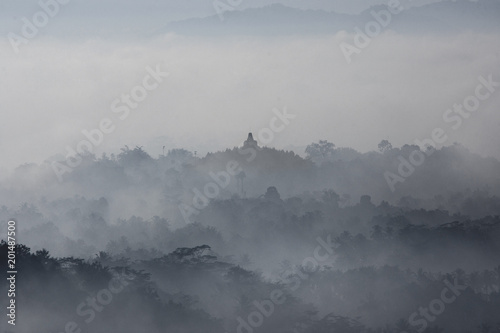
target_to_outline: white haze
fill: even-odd
[[[153,156],[161,154],[163,144],[167,149],[185,147],[201,154],[239,145],[249,131],[256,132],[269,125],[273,108],[286,108],[297,118],[268,145],[278,147],[302,147],[319,139],[326,139],[340,146],[349,146],[362,151],[374,150],[380,140],[387,139],[397,146],[429,137],[433,128],[442,127],[450,137],[447,144],[458,141],[475,152],[500,158],[498,129],[500,125],[500,92],[491,98],[456,131],[442,120],[443,111],[474,92],[478,77],[491,75],[500,81],[500,46],[497,35],[474,34],[423,36],[419,35],[405,36],[388,31],[379,36],[348,65],[339,48],[340,41],[352,41],[353,36],[343,32],[330,36],[305,37],[255,38],[248,37],[208,39],[167,35],[139,43],[90,40],[83,43],[74,43],[41,37],[30,42],[16,56],[5,39],[0,44],[2,59],[0,65],[0,108],[3,115],[0,130],[0,150],[3,157],[1,167],[10,169],[25,162],[40,163],[50,157],[64,157],[68,145],[74,148],[82,138],[81,130],[97,128],[100,119],[109,118],[117,125],[114,133],[107,135],[95,152],[118,152],[123,145],[142,146]],[[171,75],[123,122],[109,109],[112,101],[142,82],[148,65],[154,68],[159,63]]]

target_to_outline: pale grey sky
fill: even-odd
[[[116,127],[94,150],[99,156],[102,152],[119,152],[120,147],[142,145],[154,156],[160,155],[163,144],[170,148],[183,147],[203,153],[235,146],[243,141],[250,130],[256,133],[269,126],[275,108],[286,108],[297,117],[268,145],[280,148],[293,146],[301,147],[320,139],[330,140],[338,146],[349,146],[362,151],[374,150],[381,139],[388,139],[396,146],[427,138],[435,127],[443,127],[450,138],[446,143],[460,142],[478,153],[500,157],[500,117],[497,111],[500,104],[500,92],[493,95],[456,130],[442,120],[445,111],[474,92],[480,76],[492,75],[500,82],[500,47],[497,34],[472,32],[453,34],[429,33],[405,35],[394,32],[390,28],[380,33],[348,66],[339,46],[343,42],[352,42],[355,34],[352,30],[323,35],[269,37],[261,36],[231,36],[223,38],[177,36],[170,34],[153,37],[146,40],[104,39],[97,36],[72,40],[55,38],[43,30],[16,54],[5,37],[0,42],[0,108],[3,118],[0,128],[0,151],[3,157],[1,166],[10,168],[26,162],[40,163],[51,156],[65,156],[67,147],[75,148],[85,137],[81,131],[95,129],[103,118],[109,118]],[[143,82],[148,66],[154,68],[158,64],[171,74],[123,121],[112,110],[113,101]],[[132,1],[120,1],[121,6],[113,7],[118,1],[91,0],[86,10],[94,17],[121,12],[134,16],[141,9]],[[71,22],[61,8],[60,14],[52,19],[47,28],[60,29]],[[212,5],[202,1],[195,9],[173,8],[171,12],[209,12]],[[83,16],[80,2],[75,0],[70,10]],[[36,9],[36,2],[23,2],[19,9]],[[349,10],[354,11],[369,2],[353,2]],[[2,6],[12,8],[18,1],[2,2]],[[163,7],[169,2],[141,1]],[[316,1],[317,5],[336,2]]]
[[[260,7],[277,3],[296,8],[332,11],[343,13],[356,14],[374,5],[387,4],[388,0],[354,0],[350,1],[342,0],[240,0],[194,0],[190,1],[168,0],[69,0],[68,4],[63,6],[63,17],[59,18],[59,22],[51,25],[59,25],[71,30],[81,24],[80,20],[85,20],[82,29],[95,28],[95,24],[105,26],[110,24],[119,25],[121,29],[127,26],[131,29],[153,28],[164,23],[177,20],[183,20],[189,18],[210,16],[215,14],[214,4],[218,1],[227,4],[236,3],[235,9],[240,10],[253,7]],[[30,17],[39,10],[39,1],[31,0],[2,0],[0,4],[0,30],[9,31],[20,26],[22,17]],[[420,6],[427,3],[437,2],[441,0],[401,0],[402,3],[412,6]],[[46,31],[59,33],[61,31],[51,30],[49,26]],[[47,3],[52,0],[42,0]]]

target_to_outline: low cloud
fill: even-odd
[[[160,89],[155,91],[116,128],[96,150],[97,155],[103,152],[116,152],[124,145],[142,145],[154,156],[161,153],[161,144],[155,137],[165,138],[167,148],[188,147],[201,153],[239,145],[247,132],[263,127],[274,109],[286,106],[301,119],[273,143],[276,147],[304,146],[320,138],[328,139],[339,146],[350,146],[361,151],[376,149],[376,145],[383,137],[398,145],[425,138],[434,127],[445,126],[441,116],[445,110],[462,101],[475,86],[479,75],[491,75],[500,80],[498,35],[466,34],[452,36],[402,35],[387,31],[379,36],[347,65],[338,44],[352,39],[353,35],[343,31],[333,36],[290,38],[263,38],[241,37],[213,39],[202,39],[166,35],[140,43],[92,40],[77,44],[43,37],[34,40],[18,55],[9,52],[8,42],[2,41],[2,79],[0,83],[0,100],[4,119],[0,136],[0,149],[9,159],[2,162],[8,168],[27,162],[41,162],[50,156],[66,154],[65,146],[72,146],[83,138],[82,130],[96,129],[103,116],[117,121],[118,115],[111,111],[112,102],[141,82],[146,67],[161,64],[170,74]],[[500,117],[494,110],[500,104],[500,97],[494,95],[450,138],[450,142],[459,141],[478,153],[499,157],[497,148],[500,140],[497,135]]]

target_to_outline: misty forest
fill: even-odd
[[[292,152],[257,146],[237,147],[198,158],[185,149],[173,149],[155,159],[140,147],[124,147],[118,155],[84,156],[82,164],[58,182],[50,167],[27,164],[19,167],[3,187],[10,202],[28,201],[19,205],[2,206],[0,214],[2,221],[14,216],[20,225],[18,254],[19,272],[20,329],[24,332],[63,332],[69,320],[91,332],[295,332],[495,332],[499,330],[500,288],[500,162],[492,158],[482,158],[458,144],[430,150],[426,163],[419,167],[392,192],[383,175],[386,170],[398,170],[400,155],[406,160],[419,147],[408,145],[395,149],[386,139],[379,144],[380,150],[362,154],[350,148],[338,148],[332,143],[323,140],[307,146],[305,159]],[[102,292],[113,278],[126,281],[122,291],[112,295],[111,303]],[[6,261],[7,244],[2,242],[2,269]],[[95,308],[86,299],[96,299]],[[230,161],[235,169],[227,172]]]
[[[169,0],[121,0],[83,1],[43,0],[0,4],[0,58],[0,276],[0,333],[487,333],[500,333],[500,71],[500,2],[496,0],[366,1],[315,0],[306,2],[278,0],[189,2]]]

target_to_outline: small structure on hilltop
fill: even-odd
[[[258,147],[258,143],[257,142],[253,137],[252,133],[249,133],[248,136],[247,140],[244,143],[243,148],[256,148]]]

